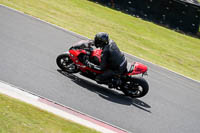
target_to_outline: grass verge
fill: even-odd
[[[0,94],[0,133],[98,133],[98,132],[92,129],[87,128],[83,126],[64,119],[47,112],[39,109],[30,105],[17,100],[4,95]]]
[[[139,57],[154,63],[168,68],[179,73],[197,80],[200,80],[200,39],[190,37],[159,26],[149,22],[144,21],[138,18],[136,18],[108,8],[86,0],[0,0],[0,3],[11,7],[26,13],[62,27],[88,37],[93,38],[96,33],[100,31],[108,32],[113,40],[119,45],[120,49],[131,54]]]

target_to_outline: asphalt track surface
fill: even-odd
[[[149,76],[145,78],[149,82],[150,90],[147,96],[139,99],[131,99],[122,95],[121,93],[96,84],[95,82],[83,77],[78,74],[74,75],[64,75],[59,72],[55,62],[57,55],[65,51],[74,43],[85,38],[70,32],[64,30],[23,14],[13,11],[0,5],[0,80],[4,81],[24,89],[26,91],[36,94],[89,115],[124,129],[130,132],[137,133],[190,133],[200,133],[200,83],[176,74],[167,70],[129,55],[125,55],[130,62],[137,61],[141,62],[148,66],[149,70],[148,72]]]

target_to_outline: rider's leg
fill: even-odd
[[[109,70],[105,71],[103,74],[98,75],[95,80],[96,80],[97,83],[102,84],[108,84],[109,88],[114,88],[120,85],[121,84],[121,80],[117,78],[115,78],[115,75],[119,74],[118,73],[111,70]]]
[[[96,79],[95,79],[97,83],[101,84],[105,84],[110,82],[111,80],[111,79],[115,73],[113,72],[115,71],[110,70],[106,70],[105,72],[101,74],[96,76]]]

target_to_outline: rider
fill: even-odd
[[[87,60],[85,63],[85,65],[91,68],[102,71],[104,73],[97,75],[95,80],[99,83],[109,83],[109,80],[115,75],[119,75],[123,74],[126,70],[127,65],[127,61],[124,55],[120,50],[114,41],[110,39],[108,34],[103,32],[100,32],[95,35],[94,41],[88,41],[88,44],[84,43],[82,43],[81,47],[88,47],[85,45],[91,45],[91,44],[95,45],[95,47],[102,49],[101,57],[101,61],[100,65],[96,65],[92,63]],[[116,86],[116,84],[120,84],[120,81],[116,80],[114,82]]]

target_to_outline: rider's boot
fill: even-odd
[[[123,82],[119,79],[111,79],[111,81],[112,82],[108,83],[108,87],[111,88],[115,88],[121,85],[122,83]]]

